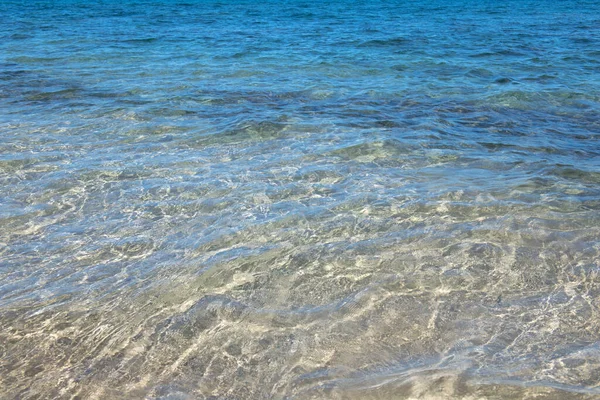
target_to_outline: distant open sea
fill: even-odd
[[[600,399],[600,2],[595,0],[333,0],[329,1],[287,0],[0,0],[0,399],[555,399]]]

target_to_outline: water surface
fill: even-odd
[[[159,399],[309,399],[422,398],[511,399],[515,398],[590,399],[600,395],[600,4],[586,0],[544,1],[300,1],[15,1],[5,0],[0,6],[0,390],[4,398]]]

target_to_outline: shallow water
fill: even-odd
[[[352,398],[579,399],[600,397],[600,4],[592,1],[353,1],[103,1],[2,1],[0,8],[0,388],[3,398],[133,398],[166,399],[207,398]]]

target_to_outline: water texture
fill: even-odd
[[[4,399],[391,399],[600,399],[600,2],[580,0],[317,1],[168,1],[4,1],[0,2],[0,397]]]

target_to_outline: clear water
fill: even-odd
[[[161,399],[211,398],[232,399],[347,399],[432,398],[497,399],[529,398],[578,399],[600,397],[600,2],[583,0],[541,1],[271,1],[17,1],[0,1],[0,393],[2,398]]]

